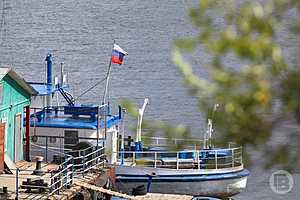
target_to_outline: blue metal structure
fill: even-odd
[[[47,84],[52,86],[52,55],[50,54],[48,54],[45,60],[46,62],[47,60]]]
[[[64,107],[53,107],[49,113],[49,109],[44,109],[31,115],[32,118],[36,117],[38,120],[31,120],[31,126],[42,127],[63,128],[86,129],[90,129],[97,130],[98,126],[98,122],[97,118],[98,118],[96,110],[98,110],[98,106],[66,106]],[[116,115],[107,115],[106,124],[105,123],[104,118],[101,119],[100,124],[100,128],[109,128],[115,125],[119,124],[122,119],[120,114]],[[90,117],[80,117],[80,115],[85,115]]]

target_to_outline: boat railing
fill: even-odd
[[[237,148],[215,149],[194,150],[180,151],[123,151],[119,151],[119,161],[124,164],[136,166],[141,166],[159,168],[184,169],[221,169],[237,167],[242,165],[242,147]],[[123,157],[124,158],[123,163],[122,161]]]
[[[65,112],[66,110],[66,106],[51,106],[49,107],[30,107],[31,118],[36,118],[38,115],[43,114],[46,116],[47,116],[47,111],[53,111],[57,113],[60,112]],[[105,107],[106,109],[108,105],[106,104],[102,105],[101,105],[96,108],[101,109],[101,113]]]
[[[203,147],[204,143],[204,140],[200,139],[190,138],[175,138],[157,137],[153,137],[143,136],[142,138],[144,142],[152,146],[163,147],[167,146],[180,145],[194,147]],[[208,141],[207,138],[206,141]]]

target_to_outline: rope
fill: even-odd
[[[77,100],[84,95],[93,89],[98,85],[107,79],[107,77],[104,78],[98,82],[96,83],[92,86],[86,90],[78,96],[74,99]]]

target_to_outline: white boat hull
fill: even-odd
[[[131,193],[133,188],[144,184],[146,189],[150,178],[147,174],[154,173],[157,175],[152,177],[150,188],[150,192],[155,193],[184,194],[185,195],[198,196],[227,197],[235,195],[239,193],[246,188],[247,178],[249,172],[241,167],[229,170],[187,170],[181,169],[181,170],[140,167],[121,166],[117,166],[116,170],[117,180],[117,185],[118,189],[126,193]]]

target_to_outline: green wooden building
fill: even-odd
[[[22,78],[11,68],[0,68],[0,171],[1,169],[1,163],[4,164],[4,155],[9,156],[12,161],[16,161],[24,159],[25,139],[25,135],[26,129],[24,126],[25,111],[30,111],[29,107],[30,105],[32,95],[36,95],[36,91]]]

